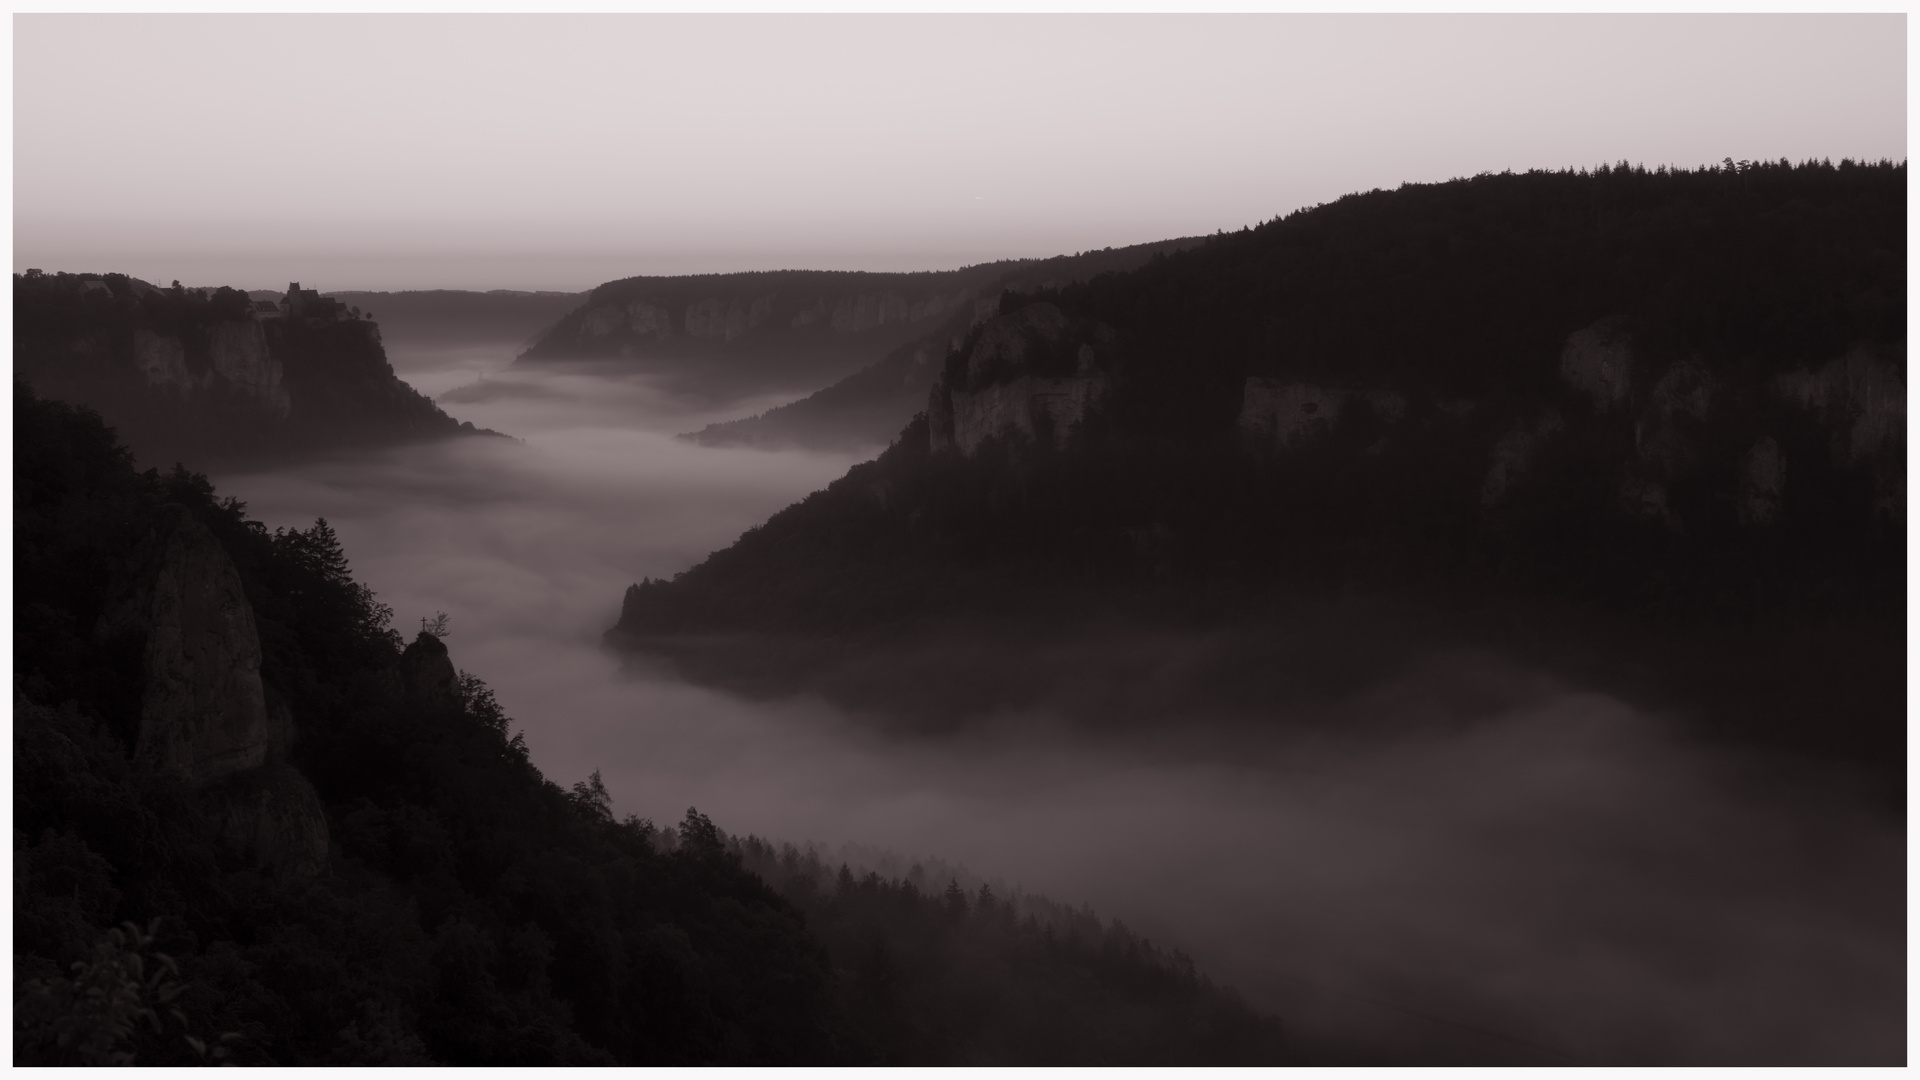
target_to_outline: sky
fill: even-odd
[[[622,276],[787,268],[914,270],[1061,253],[1239,228],[1357,191],[1512,169],[1847,157],[1905,159],[1905,15],[1838,16],[15,16],[14,269],[125,272],[164,283],[336,289],[497,288],[579,290]]]

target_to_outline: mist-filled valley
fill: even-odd
[[[1893,1064],[1905,1051],[1905,164],[1788,162],[1507,173],[1358,194],[1231,233],[914,275],[800,271],[619,279],[584,293],[333,293],[155,286],[123,274],[16,274],[16,1039],[21,1061],[291,1064]]]
[[[669,822],[694,805],[729,833],[820,846],[830,861],[954,864],[1000,890],[1025,889],[1121,919],[1283,1019],[1291,1045],[1309,1062],[1644,1063],[1888,1061],[1903,1054],[1904,836],[1866,802],[1845,767],[1789,767],[1759,753],[1691,740],[1676,721],[1540,667],[1440,637],[1363,599],[1334,620],[1239,644],[1208,632],[1116,627],[1034,645],[1045,688],[1014,709],[967,713],[931,729],[809,696],[741,695],[680,680],[671,663],[624,660],[602,644],[627,583],[671,576],[849,468],[858,455],[698,447],[671,436],[717,419],[629,374],[509,367],[517,341],[459,351],[388,351],[398,373],[463,418],[519,440],[460,440],[344,454],[281,470],[212,476],[269,527],[329,520],[354,566],[410,637],[421,619],[448,612],[452,660],[490,684],[544,773],[565,785],[599,770],[617,811]],[[1206,657],[1235,650],[1308,656],[1301,670],[1336,671],[1260,716],[1202,706]],[[1136,702],[1159,682],[1153,723],[1090,725],[1077,705],[1118,684]],[[904,668],[902,695],[939,662]],[[999,655],[991,639],[942,645]]]

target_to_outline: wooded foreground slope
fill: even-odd
[[[885,927],[851,895],[824,909],[794,904],[748,870],[717,826],[692,810],[672,829],[614,816],[598,775],[565,789],[544,778],[484,683],[455,669],[443,643],[429,632],[404,643],[327,526],[268,531],[194,473],[138,473],[99,416],[15,387],[14,1044],[17,1064],[562,1064],[1017,1063],[1274,1062],[1286,1056],[1276,1025],[1114,926],[1102,934],[1131,952],[1061,946],[1044,926],[976,947],[967,920],[935,904],[895,906]],[[882,1013],[865,1008],[860,955],[874,933],[960,943],[894,969],[917,993]],[[970,993],[1043,999],[1036,1010],[956,1024],[932,1014],[961,975]],[[1149,1038],[1125,1018],[1145,1012],[1157,1019]],[[808,926],[816,912],[838,930],[823,938]],[[989,968],[947,961],[980,953]]]

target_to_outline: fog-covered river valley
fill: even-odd
[[[779,402],[697,406],[662,396],[637,377],[508,369],[512,346],[393,354],[397,372],[456,416],[519,438],[459,440],[328,459],[288,470],[213,478],[268,526],[303,526],[322,516],[337,529],[358,577],[394,609],[396,627],[411,637],[423,617],[449,613],[453,662],[491,685],[547,777],[566,786],[599,769],[620,813],[673,822],[694,805],[729,832],[949,861],[994,882],[1094,908],[1194,957],[1203,970],[1281,1015],[1302,1043],[1337,1058],[1343,1045],[1389,1046],[1415,1059],[1538,1062],[1886,1060],[1904,1047],[1904,837],[1819,777],[1784,792],[1731,752],[1684,745],[1664,718],[1491,654],[1438,650],[1345,705],[1356,712],[1471,711],[1470,723],[1415,728],[1395,739],[1335,741],[1285,732],[1209,736],[1202,717],[1167,735],[1091,738],[1036,714],[987,717],[953,735],[903,737],[816,700],[753,702],[624,665],[600,643],[630,582],[679,572],[858,462],[859,456],[702,448],[671,436]]]

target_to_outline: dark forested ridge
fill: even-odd
[[[637,277],[605,283],[522,354],[522,364],[591,360],[650,375],[667,389],[691,397],[717,401],[770,393],[808,393],[885,359],[897,349],[940,330],[957,317],[963,326],[977,309],[987,311],[1010,280],[1032,285],[1059,284],[1098,266],[1133,266],[1153,252],[1175,250],[1194,241],[1174,240],[1044,260],[1012,260],[940,272],[882,273],[796,270],[670,277]]]
[[[1565,636],[1685,683],[1685,701],[1737,728],[1865,757],[1903,774],[1905,164],[1779,164],[1507,174],[1355,195],[1088,282],[1003,296],[999,310],[950,349],[926,408],[884,453],[673,579],[631,588],[612,641],[679,652],[714,634],[874,642],[961,617],[1070,620],[1120,606],[1204,625],[1286,609],[1301,596],[1367,592],[1477,616],[1526,644]]]
[[[1060,1062],[1276,1062],[1286,1057],[1277,1026],[1121,927],[1041,904],[1014,913],[976,895],[939,903],[894,882],[838,883],[756,841],[734,842],[694,810],[672,829],[614,816],[598,775],[566,788],[543,778],[486,686],[458,669],[430,627],[408,642],[389,627],[391,613],[355,581],[328,525],[269,531],[188,471],[139,473],[99,416],[15,386],[14,1049],[16,1064],[688,1064]]]
[[[334,448],[487,433],[447,415],[393,374],[377,325],[355,307],[304,290],[290,302],[257,301],[234,289],[160,289],[120,274],[47,274],[31,271],[14,279],[14,371],[47,396],[94,408],[113,424],[145,465],[249,465]]]

